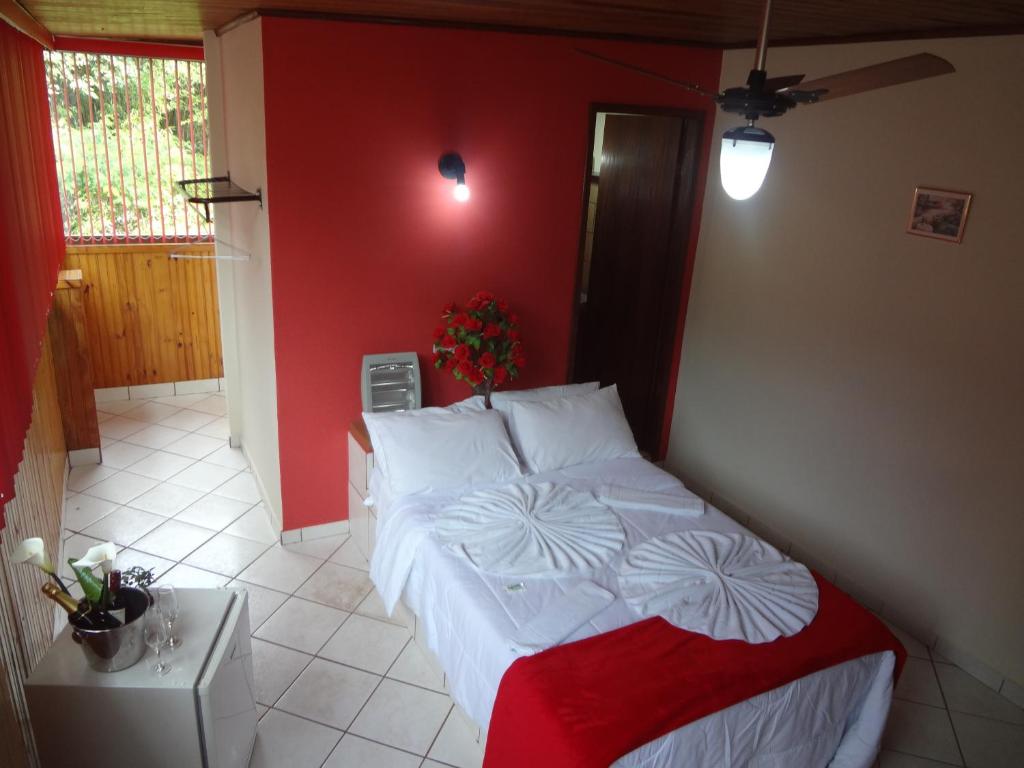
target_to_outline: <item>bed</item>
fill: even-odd
[[[441,663],[452,698],[486,738],[502,679],[515,661],[529,652],[512,641],[548,606],[574,593],[580,582],[597,585],[612,594],[612,600],[559,643],[565,645],[637,623],[636,611],[622,598],[619,577],[627,554],[646,541],[671,534],[699,531],[754,536],[733,520],[693,495],[674,477],[632,452],[611,458],[599,454],[590,461],[545,470],[543,464],[524,459],[521,442],[516,443],[516,458],[527,470],[522,477],[458,484],[459,478],[411,494],[388,479],[401,460],[408,464],[422,447],[403,439],[406,454],[376,458],[370,491],[377,515],[376,545],[371,562],[371,576],[387,607],[414,613],[417,639]],[[896,653],[886,650],[829,666],[685,724],[624,754],[613,763],[617,766],[824,766],[868,768],[876,758],[891,699]],[[500,489],[508,485],[565,488],[573,492],[598,496],[609,487],[676,497],[682,507],[700,508],[701,514],[681,514],[673,510],[639,507],[603,499],[621,522],[626,541],[621,551],[601,566],[583,573],[549,573],[542,577],[496,574],[480,568],[466,553],[439,534],[438,524],[455,504],[481,488]],[[375,449],[389,440],[372,416],[367,419]],[[580,397],[570,390],[565,399]],[[556,456],[548,464],[565,460]]]

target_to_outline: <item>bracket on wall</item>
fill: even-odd
[[[256,201],[262,210],[262,194],[261,189],[251,192],[242,188],[231,181],[230,175],[205,178],[181,180],[176,183],[188,197],[188,202],[203,206],[205,221],[210,222],[210,205],[216,203]]]

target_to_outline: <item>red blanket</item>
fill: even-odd
[[[736,640],[719,641],[677,628],[658,617],[516,660],[503,676],[490,722],[484,768],[604,767],[642,745],[695,720],[828,667],[888,649],[895,653],[897,678],[907,655],[903,647],[882,622],[816,573],[819,590],[819,609],[813,621],[797,635],[756,646]]]

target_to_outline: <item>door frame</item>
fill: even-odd
[[[674,404],[672,394],[676,381],[670,381],[680,362],[684,323],[692,278],[710,147],[707,143],[708,112],[693,109],[619,103],[594,102],[589,106],[587,154],[584,173],[576,272],[572,300],[572,313],[568,346],[566,381],[573,381],[582,281],[593,165],[596,119],[598,112],[679,117],[684,123],[681,152],[680,177],[685,184],[677,184],[673,206],[675,210],[669,248],[671,252],[683,251],[678,279],[679,291],[668,295],[671,324],[666,323],[665,328],[671,337],[663,342],[668,348],[658,361],[652,384],[652,395],[664,400],[664,412],[658,436],[658,449],[653,461],[665,457]],[[675,272],[669,284],[677,279]]]

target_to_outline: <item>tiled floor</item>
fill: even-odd
[[[257,697],[262,715],[251,766],[262,768],[411,768],[449,766],[476,768],[483,758],[439,680],[403,627],[388,620],[368,578],[368,565],[346,536],[335,536],[282,546],[270,524],[243,453],[228,447],[225,399],[218,393],[99,403],[104,464],[71,470],[65,516],[65,562],[101,540],[112,540],[120,547],[119,566],[139,565],[154,569],[160,582],[199,587],[244,586],[249,593]]]
[[[346,535],[282,546],[269,523],[243,454],[226,446],[225,402],[219,393],[100,403],[104,465],[72,470],[66,513],[65,558],[79,554],[99,540],[113,540],[122,548],[119,564],[153,567],[161,580],[179,586],[245,586],[249,592],[257,693],[262,714],[252,764],[261,768],[415,768],[480,766],[481,753],[436,676],[404,628],[388,621],[367,575],[367,564]],[[883,768],[939,768],[950,765],[977,768],[1024,767],[1024,711],[897,629],[911,656],[896,691],[879,765]]]

